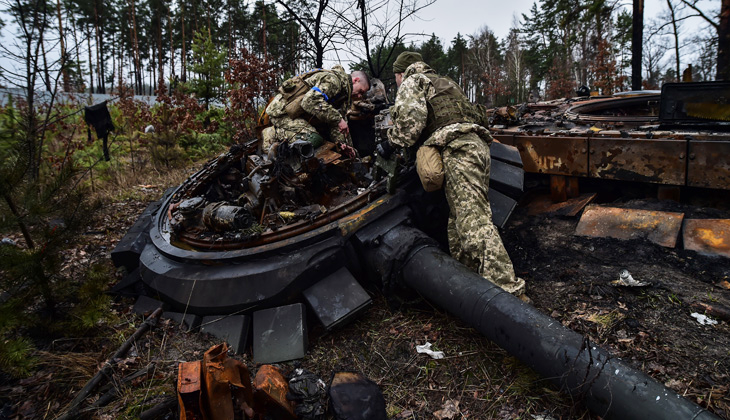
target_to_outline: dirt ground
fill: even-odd
[[[721,320],[717,325],[701,325],[691,314],[704,312],[694,305],[700,303],[727,309],[730,305],[730,260],[722,257],[708,257],[682,248],[681,237],[676,248],[666,248],[644,240],[623,241],[609,238],[591,238],[573,235],[579,219],[546,215],[529,216],[523,207],[512,218],[503,235],[518,275],[528,279],[528,292],[537,308],[574,330],[584,335],[680,394],[725,418],[730,417],[730,326]],[[649,196],[654,189],[631,190],[626,184],[609,184],[607,190],[598,194],[596,202],[606,206],[685,213],[685,218],[729,218],[728,206],[730,202],[717,200],[718,195],[709,191],[682,191],[684,203],[636,197]],[[635,280],[651,283],[646,287],[621,287],[612,285],[622,269],[627,269]]]
[[[725,320],[715,325],[700,325],[691,315],[695,301],[730,308],[730,291],[722,284],[730,279],[730,263],[727,259],[706,257],[680,248],[665,248],[646,241],[580,237],[573,235],[578,218],[529,214],[527,205],[518,208],[503,231],[503,239],[519,275],[527,281],[527,292],[538,309],[594,341],[687,398],[725,418],[730,418],[730,327]],[[327,382],[336,370],[358,371],[381,386],[390,419],[599,419],[581,404],[558,392],[555,387],[458,320],[421,300],[393,309],[382,296],[375,296],[372,307],[346,328],[325,335],[313,329],[306,358],[279,365],[285,373],[302,366]],[[119,322],[108,326],[95,338],[66,338],[52,341],[41,354],[45,362],[32,378],[0,383],[0,419],[51,419],[57,416],[80,388],[143,320],[129,311],[133,300],[119,297],[113,308]],[[167,320],[139,341],[110,378],[122,391],[107,407],[85,411],[83,415],[100,419],[138,418],[140,412],[169,399],[175,392],[177,362],[197,360],[217,341],[200,334],[184,332]],[[166,185],[139,187],[110,205],[106,216],[90,227],[84,244],[67,255],[69,267],[107,259],[110,251],[149,202],[161,197]],[[656,210],[684,211],[688,217],[730,218],[727,202],[711,203],[712,194],[686,198],[690,205],[646,199],[652,191],[630,192],[616,184],[595,199],[599,203]],[[648,287],[628,288],[611,285],[622,268],[628,270],[635,279],[652,283]],[[446,356],[438,361],[416,351],[415,346],[429,342]],[[119,383],[120,378],[150,367],[150,373],[128,383]],[[240,357],[255,373],[256,369],[248,353]],[[165,418],[176,418],[172,411]]]

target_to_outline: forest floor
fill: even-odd
[[[598,344],[686,398],[725,418],[730,418],[730,325],[724,320],[715,325],[701,325],[692,315],[695,301],[730,308],[730,263],[727,259],[706,257],[678,248],[665,248],[647,241],[574,236],[578,218],[528,214],[527,207],[519,207],[503,231],[503,240],[513,260],[517,274],[527,280],[527,292],[536,308]],[[513,357],[457,319],[422,301],[393,310],[382,296],[375,296],[373,306],[346,328],[311,338],[305,359],[279,365],[285,373],[302,366],[327,382],[335,371],[348,370],[359,372],[381,386],[390,419],[470,418],[475,419],[599,419],[581,403],[572,400]],[[118,322],[104,326],[91,337],[63,337],[49,341],[39,356],[42,362],[38,371],[29,378],[0,384],[0,419],[52,419],[62,413],[70,400],[143,320],[131,311],[132,298],[116,298],[112,309]],[[110,382],[118,384],[122,392],[106,407],[85,411],[86,416],[101,419],[137,418],[140,412],[175,396],[178,362],[198,360],[217,341],[201,334],[185,332],[166,319],[136,343],[126,358],[119,363]],[[79,245],[64,256],[69,271],[100,260],[111,266],[109,253],[149,202],[159,199],[165,190],[191,174],[185,171],[109,193],[105,214],[91,226]],[[713,208],[702,202],[689,204],[600,195],[597,200],[620,206],[676,211],[707,218],[730,218],[727,202]],[[628,270],[635,279],[652,283],[650,287],[628,288],[611,285],[622,268]],[[427,342],[446,356],[438,361],[416,351],[416,346]],[[121,378],[152,366],[147,374],[121,385]],[[255,373],[257,369],[248,353],[238,357]],[[110,286],[122,277],[118,272]],[[177,418],[172,412],[163,418]]]

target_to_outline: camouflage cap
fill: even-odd
[[[407,67],[416,62],[423,61],[421,54],[416,52],[405,51],[398,56],[395,61],[393,65],[393,73],[403,73]]]

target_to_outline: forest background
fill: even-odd
[[[109,339],[108,326],[119,325],[111,298],[103,293],[116,278],[108,258],[80,264],[70,264],[89,236],[89,226],[110,216],[109,202],[130,199],[130,186],[164,183],[166,174],[210,157],[233,144],[254,138],[257,113],[284,78],[322,65],[333,57],[351,57],[350,69],[364,69],[394,91],[392,61],[405,49],[418,51],[435,70],[458,81],[472,100],[492,107],[526,101],[571,96],[582,84],[602,95],[630,89],[632,14],[625,4],[608,0],[540,0],[522,14],[505,37],[499,39],[486,25],[471,34],[458,34],[447,46],[434,34],[407,33],[404,25],[432,4],[432,0],[278,0],[274,1],[200,0],[2,0],[0,61],[0,235],[0,383],[34,374],[41,353],[60,337],[75,336]],[[667,82],[675,82],[690,64],[692,81],[728,79],[727,50],[729,0],[666,0],[665,13],[644,21],[642,70],[643,88],[655,89]],[[114,128],[110,140],[98,141],[84,120],[83,108],[94,100],[88,93],[106,94]],[[699,19],[703,24],[682,28],[689,18]],[[107,257],[111,247],[93,247]],[[155,95],[153,101],[142,101],[137,95]],[[143,132],[150,125],[155,132]]]

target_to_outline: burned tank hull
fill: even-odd
[[[159,213],[150,229],[150,242],[141,253],[139,262],[141,277],[151,294],[158,296],[175,310],[202,315],[238,313],[290,303],[301,299],[301,291],[342,267],[354,272],[359,271],[359,262],[350,240],[353,233],[396,208],[420,201],[403,190],[394,195],[383,194],[382,188],[375,188],[362,197],[362,203],[349,203],[341,209],[341,216],[300,234],[268,243],[240,249],[206,251],[180,248],[170,241],[169,226],[163,212]],[[174,193],[162,204],[161,209],[168,208],[174,197]]]

